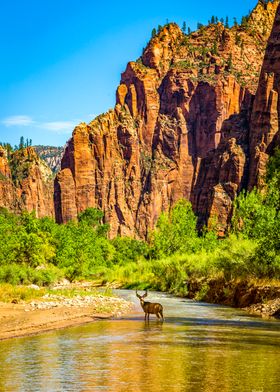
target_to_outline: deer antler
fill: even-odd
[[[140,299],[141,298],[139,294],[137,293],[137,289],[136,292],[136,296]]]
[[[148,293],[146,289],[145,291],[145,294],[141,297],[144,297],[142,298],[147,297]]]

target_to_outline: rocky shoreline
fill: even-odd
[[[106,310],[116,317],[120,316],[128,307],[129,310],[129,303],[120,298],[116,297],[106,297],[101,295],[93,296],[89,295],[85,296],[78,295],[73,298],[69,298],[62,295],[46,294],[39,300],[33,301],[25,305],[25,312],[46,309],[61,308],[86,307],[88,306],[97,309],[102,309]]]
[[[261,303],[255,304],[245,308],[244,310],[245,310],[251,314],[260,316],[264,318],[271,318],[280,319],[280,298],[277,298],[277,299],[269,301],[266,303]]]
[[[244,280],[235,280],[227,281],[223,278],[205,278],[195,279],[194,278],[186,282],[188,293],[187,297],[191,299],[199,300],[211,303],[220,304],[242,309],[251,314],[260,316],[264,318],[269,318],[280,319],[280,287],[279,283],[267,283]]]

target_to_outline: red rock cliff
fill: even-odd
[[[263,182],[266,168],[266,164],[269,156],[275,147],[280,141],[279,127],[280,121],[280,101],[279,97],[280,93],[280,6],[279,6],[271,34],[269,39],[261,72],[259,84],[254,103],[250,128],[250,165],[249,190],[256,186],[261,186]]]
[[[217,219],[222,233],[226,228],[231,210],[232,201],[240,189],[247,186],[250,153],[248,137],[253,98],[257,88],[267,40],[270,33],[278,2],[274,1],[264,5],[259,3],[251,15],[246,26],[236,26],[230,29],[224,27],[221,23],[209,25],[186,37],[175,23],[167,25],[151,40],[138,62],[130,62],[122,75],[120,85],[117,90],[117,101],[115,109],[97,118],[87,125],[83,123],[76,127],[66,149],[60,172],[55,181],[55,209],[57,222],[65,222],[76,217],[78,213],[88,207],[99,207],[105,212],[105,220],[111,224],[111,235],[133,235],[144,237],[154,225],[161,211],[166,210],[175,202],[183,197],[191,200],[202,224],[211,218]]]
[[[6,150],[0,146],[0,206],[8,209],[13,212],[18,213],[24,210],[31,211],[35,211],[36,217],[54,216],[53,197],[53,183],[51,170],[40,160],[32,147],[21,149],[14,152],[8,161]]]

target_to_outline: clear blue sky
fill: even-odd
[[[75,125],[82,121],[89,122],[95,116],[114,106],[116,88],[128,61],[134,60],[140,56],[143,48],[149,40],[152,28],[164,23],[168,20],[177,22],[181,27],[184,20],[194,31],[198,21],[205,24],[212,15],[223,17],[229,16],[231,23],[233,16],[239,19],[257,4],[257,0],[237,0],[230,2],[223,0],[178,1],[152,0],[131,1],[61,0],[2,0],[0,14],[0,141],[17,145],[21,135],[32,139],[34,144],[64,145],[69,138]]]

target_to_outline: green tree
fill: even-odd
[[[24,137],[22,136],[21,135],[19,145],[19,149],[21,149],[25,147]]]
[[[157,32],[155,28],[153,28],[152,31],[151,35],[153,39],[156,35],[157,33]]]
[[[113,261],[116,264],[125,264],[129,262],[135,262],[141,257],[146,257],[148,253],[148,244],[142,241],[127,237],[120,237],[118,236],[112,240],[112,244],[116,251]]]
[[[248,17],[246,16],[242,16],[241,23],[241,27],[245,28],[245,30],[248,26]]]
[[[273,194],[272,193],[276,196],[276,200],[273,201],[275,207],[279,209],[279,204],[280,182],[280,147],[277,147],[274,152],[272,156],[269,159],[267,167],[266,180],[267,183],[269,187],[269,194]]]
[[[215,38],[213,45],[212,52],[213,55],[217,55],[218,54],[217,41]]]
[[[185,34],[186,33],[187,25],[186,27],[186,22],[184,21],[182,26],[182,30]]]
[[[102,222],[104,215],[102,211],[96,208],[88,208],[82,212],[78,214],[78,220],[80,224],[82,224],[90,226],[95,230],[98,236],[106,237],[107,234],[109,229],[109,225],[107,224],[103,224]]]
[[[276,210],[265,202],[265,196],[261,194],[258,190],[255,189],[251,192],[247,193],[244,191],[234,200],[234,210],[232,220],[232,228],[235,233],[242,233],[243,236],[250,239],[254,239],[258,240],[266,236],[268,231],[272,229],[275,222],[276,214]]]
[[[197,236],[196,225],[197,222],[195,214],[193,213],[191,203],[185,200],[180,200],[172,207],[169,213],[162,213],[157,222],[155,231],[153,232],[151,241],[152,247],[151,253],[154,258],[158,258],[170,255],[176,252],[189,252],[193,250],[196,245]]]
[[[229,20],[228,16],[226,16],[225,27],[228,28],[229,28]]]
[[[227,65],[228,71],[231,71],[233,67],[233,62],[232,53],[230,53],[230,54],[227,61]]]
[[[17,220],[17,224],[16,231],[12,233],[9,239],[10,245],[10,249],[12,260],[18,263],[25,264],[31,267],[36,267],[39,265],[46,264],[52,261],[55,255],[55,248],[52,243],[51,238],[48,233],[40,230],[39,220],[35,218],[35,213],[23,212]]]

